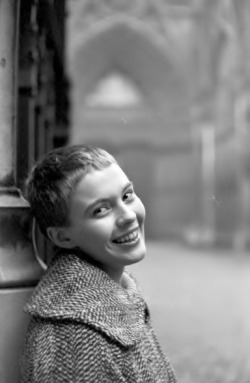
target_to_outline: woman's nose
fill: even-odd
[[[121,208],[120,208],[118,217],[117,221],[118,225],[122,226],[123,225],[134,222],[136,219],[136,215],[135,211],[131,209],[132,208],[124,204]]]

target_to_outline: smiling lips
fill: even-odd
[[[138,237],[138,229],[134,229],[134,230],[130,232],[130,233],[120,237],[112,241],[115,243],[120,244],[134,242]]]

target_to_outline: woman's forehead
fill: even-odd
[[[116,193],[120,193],[130,182],[127,176],[124,172],[120,167],[120,166],[114,163],[100,170],[92,169],[85,175],[77,185],[73,194],[73,200],[84,200],[88,201],[94,199],[103,198],[107,198],[111,195]]]

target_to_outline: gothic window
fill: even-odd
[[[115,108],[134,107],[141,103],[142,96],[140,91],[135,83],[128,78],[122,74],[113,72],[100,80],[95,87],[92,92],[88,95],[86,99],[86,103],[87,107]]]

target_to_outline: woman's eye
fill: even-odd
[[[104,215],[109,211],[109,207],[107,206],[102,206],[98,207],[94,210],[93,215],[96,216],[102,216]]]
[[[134,190],[130,190],[128,191],[124,194],[123,199],[125,201],[129,201],[133,200],[135,192],[134,194]]]

